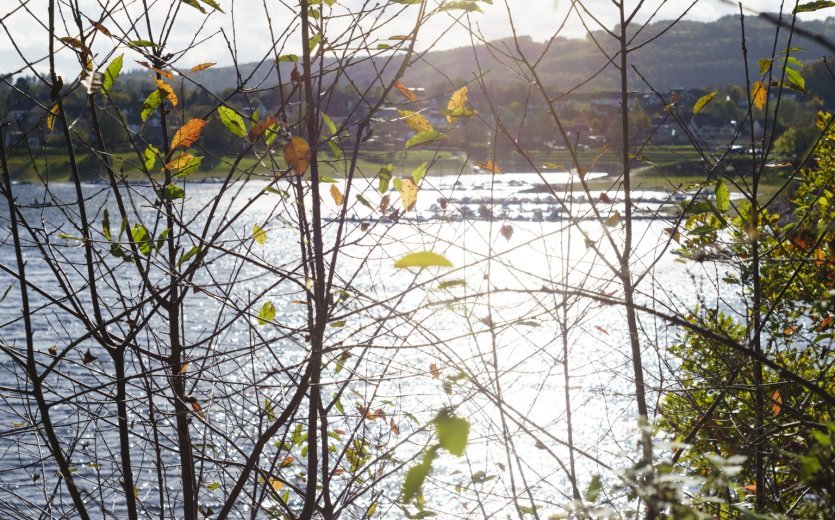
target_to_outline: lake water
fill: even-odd
[[[384,518],[405,517],[394,501],[403,479],[397,468],[420,451],[429,438],[422,428],[445,406],[471,422],[470,443],[463,458],[441,454],[426,485],[427,509],[446,517],[475,518],[516,513],[510,495],[533,496],[542,517],[566,513],[572,499],[568,474],[566,383],[571,404],[577,473],[582,490],[596,473],[610,481],[636,458],[636,414],[626,321],[622,308],[559,292],[567,286],[593,294],[620,295],[619,285],[606,262],[617,263],[606,233],[618,244],[624,239],[621,225],[602,226],[582,193],[565,193],[569,174],[547,174],[559,197],[551,196],[534,173],[425,177],[415,209],[403,215],[380,214],[378,187],[363,179],[353,182],[333,286],[337,305],[326,333],[322,396],[329,403],[335,391],[343,393],[329,426],[336,456],[352,445],[351,436],[366,438],[370,457],[364,470],[351,473],[343,460],[330,463],[337,492],[377,473],[396,472],[345,511],[346,518],[359,517],[373,501]],[[195,272],[183,304],[182,333],[195,378],[187,389],[200,405],[206,421],[194,419],[192,428],[200,463],[201,505],[218,507],[257,434],[265,429],[267,400],[272,413],[280,414],[307,355],[305,281],[299,261],[299,234],[291,198],[263,191],[267,179],[236,183],[220,196],[218,183],[187,183],[180,211],[187,232],[176,234],[184,252],[196,243],[215,201],[220,206],[208,228],[219,233],[219,245]],[[160,515],[159,486],[147,392],[161,394],[153,397],[167,494],[178,497],[178,464],[163,362],[153,357],[167,354],[165,315],[121,307],[150,299],[135,267],[108,255],[109,244],[101,233],[102,209],[109,209],[112,233],[119,235],[118,211],[106,185],[84,187],[98,250],[113,272],[97,271],[106,316],[116,317],[108,329],[118,337],[138,326],[136,342],[144,353],[129,355],[132,449],[138,496],[147,515]],[[89,340],[74,345],[48,379],[53,418],[94,515],[123,517],[112,388],[113,362],[101,347]],[[85,331],[66,299],[49,300],[63,294],[56,278],[73,287],[86,313],[92,312],[74,210],[42,205],[44,201],[76,202],[72,185],[52,184],[48,195],[40,185],[16,185],[13,191],[34,231],[62,270],[56,274],[26,237],[27,276],[44,294],[33,294],[33,325],[38,362],[49,364],[52,344],[61,352]],[[5,354],[2,361],[0,424],[0,517],[37,517],[41,509],[72,511],[50,462],[41,460],[47,448],[31,427],[37,408],[12,390],[24,385],[24,372]],[[670,252],[667,229],[675,200],[663,192],[637,192],[633,273],[646,273],[638,287],[640,301],[664,311],[671,307],[685,313],[700,301],[715,301],[720,266],[683,260]],[[643,314],[641,337],[652,408],[675,362],[664,349],[680,331]],[[19,287],[2,271],[0,290],[13,286],[0,305],[0,341],[16,350],[24,346]],[[301,444],[286,451],[283,437],[264,454],[263,467],[294,459],[277,472],[294,505],[305,474]],[[393,262],[406,253],[427,250],[443,254],[454,268],[398,271]],[[149,187],[131,186],[132,210],[156,237],[165,226],[155,224],[154,191]],[[327,250],[339,231],[336,204],[323,182],[321,192]],[[249,518],[253,503],[275,503],[253,488],[242,495],[233,517]],[[16,270],[4,205],[0,264]],[[598,199],[602,220],[624,210],[615,190]],[[159,252],[148,256],[150,282],[162,288],[167,280]],[[267,300],[277,309],[274,325],[258,326],[255,316]],[[362,419],[358,409],[382,410],[386,418]],[[264,246],[252,241],[254,224],[267,231]],[[162,503],[169,516],[177,509],[173,499]],[[400,208],[399,195],[391,192],[389,208]],[[332,185],[345,195],[344,181]],[[84,364],[86,350],[97,359]],[[356,201],[359,192],[370,207]],[[374,460],[389,449],[393,455]]]

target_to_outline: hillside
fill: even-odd
[[[683,21],[635,54],[632,62],[654,87],[663,91],[678,88],[704,88],[743,83],[745,78],[738,16],[728,16],[711,23]],[[410,85],[430,87],[471,80],[477,72],[476,55],[489,84],[521,86],[528,83],[518,66],[510,60],[499,60],[482,44],[474,50],[466,48],[429,52],[412,64],[406,78]],[[543,58],[538,68],[542,81],[556,92],[567,90],[586,80],[596,71],[604,69],[585,89],[594,90],[617,89],[615,71],[597,49],[594,38],[610,53],[614,53],[614,43],[600,31],[583,39],[557,39]],[[774,45],[774,25],[761,18],[746,19],[750,72],[755,75],[759,58],[769,56]],[[358,85],[369,85],[376,76],[376,69],[383,68],[383,79],[388,79],[397,67],[401,58],[380,55],[374,61],[357,59],[348,69],[349,78]],[[278,83],[273,64],[246,64],[239,67],[241,77],[249,79],[245,83],[247,87],[268,86]],[[215,92],[236,86],[238,75],[232,67],[218,67],[201,72],[200,80],[205,87]],[[811,39],[795,36],[792,45],[801,49],[795,56],[804,62],[816,62],[828,54],[825,48]],[[823,21],[804,22],[798,25],[808,32],[825,36],[835,34],[835,17]],[[658,22],[648,26],[634,38],[633,46],[638,46],[663,32],[670,22]],[[545,48],[545,43],[523,37],[520,47],[526,57],[536,61]],[[516,50],[510,41],[501,41],[492,43],[516,56]],[[635,89],[648,90],[633,72],[632,83]],[[283,63],[282,78],[288,78],[293,64]],[[781,31],[782,37],[777,47],[785,47],[786,31]],[[833,97],[831,92],[813,92],[821,97]]]

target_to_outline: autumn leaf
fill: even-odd
[[[54,126],[54,122],[59,112],[58,104],[54,104],[47,115],[46,123],[49,130],[52,131]]]
[[[404,211],[409,211],[414,208],[417,200],[418,187],[411,178],[404,178],[400,184],[399,191],[401,196],[401,200]]]
[[[772,404],[772,411],[774,416],[780,415],[781,410],[783,401],[779,389],[775,389],[771,396]]]
[[[476,166],[483,170],[496,174],[501,174],[502,172],[501,168],[492,160],[487,160],[489,161],[483,162],[475,161]]]
[[[418,98],[414,92],[398,80],[394,85],[394,86],[401,94],[411,102],[416,102]]]
[[[440,379],[440,372],[436,364],[433,363],[429,365],[429,370],[434,379]]]
[[[112,38],[112,34],[105,26],[100,23],[91,21],[91,25],[97,30],[109,38]]]
[[[396,435],[399,435],[400,431],[399,427],[395,423],[393,418],[391,418],[390,421],[390,428],[392,432]]]
[[[407,268],[416,267],[420,268],[429,267],[452,267],[453,265],[448,259],[441,255],[430,251],[424,251],[406,255],[397,261],[394,266],[397,268]]]
[[[818,331],[822,331],[829,327],[832,324],[833,320],[833,316],[827,316],[827,317],[823,319],[819,326]]]
[[[454,92],[448,102],[447,111],[453,113],[465,108],[468,100],[468,87],[464,86]],[[452,124],[456,119],[455,115],[447,114],[447,120],[449,124]]]
[[[180,147],[187,148],[197,141],[203,128],[208,122],[207,120],[196,118],[188,121],[176,132],[172,140],[171,147],[172,150]]]
[[[194,412],[198,414],[201,418],[205,419],[206,417],[199,402],[195,399],[193,397],[190,401],[191,406]]]
[[[693,110],[693,114],[696,115],[708,104],[716,97],[718,93],[717,91],[713,91],[713,92],[701,97],[694,106]]]
[[[763,109],[764,106],[767,100],[768,93],[766,85],[758,81],[753,84],[751,92],[752,100],[753,104],[759,109]]]
[[[311,159],[311,150],[309,145],[305,139],[295,135],[284,147],[284,157],[289,166],[300,176],[304,174],[308,167]]]
[[[179,169],[185,167],[194,157],[190,154],[183,152],[176,158],[172,160],[165,164],[165,168],[169,170]]]
[[[380,212],[384,214],[385,214],[389,205],[390,201],[390,197],[387,193],[381,200],[379,206]]]
[[[250,131],[249,134],[250,139],[254,140],[256,138],[264,134],[266,130],[277,123],[277,119],[273,116],[269,116],[264,119],[253,126]]]
[[[608,227],[614,227],[618,226],[621,222],[621,216],[619,212],[612,213],[606,220],[605,218],[604,224]]]
[[[503,237],[508,241],[510,240],[513,234],[514,230],[513,226],[509,224],[505,224],[500,228],[500,232]]]
[[[267,238],[267,234],[265,230],[257,225],[253,225],[253,240],[260,245],[266,244]]]
[[[407,110],[402,110],[398,109],[399,116],[408,127],[418,133],[428,132],[433,130],[432,126],[425,116],[416,112]]]
[[[167,99],[172,106],[178,106],[178,99],[172,87],[168,84],[161,80],[156,79],[155,81],[159,90],[165,94],[165,99]]]
[[[330,193],[333,199],[337,206],[341,206],[345,200],[343,195],[337,186],[332,184],[330,187]]]
[[[217,63],[211,62],[206,62],[197,65],[191,68],[191,72],[198,72],[211,67],[215,65]]]

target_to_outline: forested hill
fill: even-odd
[[[682,21],[661,35],[659,39],[632,55],[632,62],[654,87],[663,91],[678,88],[701,88],[744,83],[744,74],[739,16],[727,16],[713,22]],[[428,53],[410,67],[406,80],[411,85],[431,88],[439,84],[449,85],[446,75],[455,83],[472,79],[477,70],[476,54],[490,84],[515,83],[524,84],[527,80],[511,71],[519,68],[507,59],[500,61],[483,46],[479,46],[474,53],[470,47]],[[538,67],[540,79],[554,91],[566,90],[585,80],[606,63],[591,37],[583,39],[559,39],[553,43]],[[758,58],[770,56],[774,45],[774,24],[762,18],[748,17],[745,24],[751,74],[756,75]],[[219,67],[201,72],[200,80],[209,90],[216,91],[235,86],[237,74],[231,67]],[[350,79],[359,84],[368,84],[374,80],[377,68],[395,51],[384,51],[375,61],[375,66],[357,56],[357,63],[350,68]],[[794,56],[806,63],[819,62],[827,53],[826,49],[811,39],[795,35],[791,45],[801,49]],[[616,71],[609,66],[585,88],[596,90],[617,90]],[[811,33],[826,36],[835,35],[835,18],[831,17],[826,20],[798,23],[799,27]],[[261,65],[246,86],[275,84],[278,78],[270,65]],[[668,29],[669,22],[657,22],[646,27],[635,38],[632,46],[639,45]],[[545,43],[524,37],[520,46],[525,55],[536,60],[545,48]],[[614,51],[614,41],[599,30],[593,36],[610,52]],[[513,54],[517,52],[511,41],[500,41],[493,44]],[[632,85],[635,90],[647,90],[647,86],[633,72]],[[256,68],[254,64],[240,66],[241,75],[245,77]],[[282,76],[286,82],[293,64],[282,63]],[[781,30],[781,39],[776,48],[785,48],[788,30]],[[390,73],[396,69],[398,58],[384,69]],[[833,97],[832,92],[814,92],[824,97]]]

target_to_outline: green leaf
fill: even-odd
[[[163,189],[161,195],[164,200],[170,200],[183,199],[185,196],[185,192],[183,188],[178,185],[174,184],[167,184]]]
[[[107,208],[105,208],[103,214],[103,219],[102,223],[103,233],[105,237],[108,241],[112,241],[112,236],[110,227],[109,212]]]
[[[146,256],[150,255],[153,247],[151,237],[146,228],[142,224],[136,223],[131,230],[131,237],[138,247],[140,253]]]
[[[335,135],[337,131],[337,127],[333,120],[324,113],[322,113],[323,122],[327,127],[329,131],[331,136]]]
[[[207,485],[207,489],[210,491],[214,491],[218,489],[219,489],[221,484],[218,482],[212,482]]]
[[[195,256],[200,251],[200,247],[196,246],[193,246],[186,252],[181,256],[177,263],[177,267],[181,266]]]
[[[205,15],[206,11],[200,4],[199,4],[197,0],[181,0],[181,2],[190,6],[198,10]]]
[[[818,1],[808,2],[804,4],[797,6],[794,11],[795,14],[805,12],[813,12],[822,9],[831,7],[835,7],[835,2],[831,1],[820,0]]]
[[[152,145],[148,145],[143,153],[144,165],[147,172],[149,172],[155,167],[157,157],[160,153],[158,149]]]
[[[59,233],[55,236],[60,239],[65,240],[84,240],[80,237],[79,237],[64,233]]]
[[[437,435],[442,447],[455,456],[462,456],[467,445],[470,426],[469,422],[465,419],[458,417],[452,416],[445,412],[441,412],[434,420]]]
[[[416,185],[419,185],[421,181],[424,177],[426,175],[427,169],[429,162],[427,161],[418,166],[411,174],[412,179]]]
[[[253,225],[253,237],[256,243],[262,245],[266,244],[267,238],[267,233],[264,229],[257,225]]]
[[[403,501],[407,503],[420,495],[422,487],[432,468],[432,463],[437,455],[437,447],[432,447],[424,455],[423,460],[418,464],[408,470],[405,476],[403,487]]]
[[[326,142],[335,158],[340,159],[342,159],[343,154],[335,142],[331,139]]]
[[[483,12],[475,1],[469,0],[458,0],[454,1],[449,1],[443,4],[437,11],[463,10],[469,12]]]
[[[394,168],[393,164],[389,163],[383,167],[378,171],[379,184],[378,188],[380,193],[383,194],[389,189],[389,184],[391,180]]]
[[[274,319],[276,315],[276,309],[273,303],[269,301],[264,303],[259,312],[257,320],[259,325],[262,326],[266,324]]]
[[[221,12],[221,13],[225,13],[220,7],[218,3],[214,0],[201,0],[202,2],[211,7],[215,10]]]
[[[120,55],[111,62],[106,69],[103,77],[103,81],[101,89],[101,94],[106,94],[112,87],[119,75],[123,65],[123,55]]]
[[[406,143],[406,148],[410,148],[442,141],[446,139],[447,135],[437,131],[438,130],[431,129],[417,134],[410,138]]]
[[[156,239],[155,247],[158,252],[162,249],[166,239],[170,233],[171,229],[169,228],[165,228]]]
[[[143,103],[141,113],[141,119],[143,122],[147,120],[154,111],[158,108],[162,101],[162,95],[159,89],[157,89],[150,93]]]
[[[595,502],[597,499],[602,488],[602,483],[601,479],[599,475],[594,475],[589,485],[585,491],[584,495],[586,501],[591,502]]]
[[[225,106],[219,106],[217,110],[219,116],[222,122],[230,132],[239,137],[247,137],[247,130],[243,118],[234,110]]]
[[[459,287],[466,286],[466,281],[462,279],[457,279],[455,280],[450,280],[439,283],[438,288],[440,290],[447,290],[455,287]]]
[[[332,177],[323,175],[319,177],[319,182],[322,183],[334,184],[338,183],[338,181]]]
[[[795,69],[787,66],[785,70],[786,74],[787,86],[795,90],[802,92],[806,92],[806,82],[800,73],[800,72]]]
[[[694,106],[693,110],[693,114],[696,115],[708,104],[718,95],[718,91],[714,91],[701,97]]]
[[[420,268],[431,267],[452,267],[453,265],[448,259],[441,255],[430,251],[422,251],[424,252],[411,253],[399,259],[395,264],[395,268],[407,268],[416,267]]]
[[[374,208],[368,200],[361,194],[357,194],[356,197],[358,202],[362,204],[364,206],[373,211],[374,211]]]
[[[321,40],[321,34],[317,34],[315,35],[309,39],[308,43],[309,51],[312,53]]]
[[[297,63],[299,60],[298,56],[294,54],[288,54],[284,55],[282,55],[276,60],[280,63],[285,62]]]
[[[725,183],[721,180],[719,180],[716,185],[715,192],[717,209],[723,213],[727,212],[731,208],[730,199],[730,194],[728,189]]]
[[[155,44],[151,41],[143,39],[136,39],[138,40],[133,40],[129,42],[128,43],[129,46],[136,47],[151,47]]]

